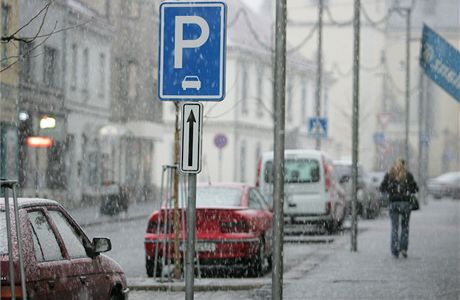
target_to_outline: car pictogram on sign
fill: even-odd
[[[182,82],[182,88],[185,92],[186,89],[196,89],[198,92],[201,88],[201,82],[198,76],[186,76]]]

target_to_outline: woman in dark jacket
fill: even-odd
[[[410,201],[411,196],[418,191],[418,187],[411,173],[406,170],[404,160],[398,158],[384,178],[379,189],[383,193],[387,193],[389,197],[389,210],[392,228],[391,231],[391,252],[393,256],[397,258],[400,254],[405,258],[407,258],[409,231],[409,226],[410,214],[412,209]],[[399,225],[401,222],[401,233],[399,236]]]

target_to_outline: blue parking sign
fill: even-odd
[[[226,4],[222,2],[163,2],[160,6],[160,34],[158,94],[161,100],[187,100],[220,101],[224,99],[225,93],[225,58],[226,36]]]

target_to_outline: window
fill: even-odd
[[[92,152],[88,154],[88,167],[89,173],[87,179],[88,179],[88,183],[90,186],[94,186],[98,185],[99,181],[99,160],[98,153],[96,152]]]
[[[288,122],[292,122],[293,118],[293,87],[291,82],[288,83],[287,92],[287,120]]]
[[[131,61],[128,65],[128,99],[129,99],[133,100],[137,98],[138,94],[138,67],[137,63]]]
[[[64,215],[60,211],[50,210],[49,213],[55,224],[63,240],[68,253],[71,258],[78,258],[87,257],[86,251],[83,242],[83,238],[77,233],[76,229],[72,226]]]
[[[249,196],[248,207],[253,209],[260,210],[262,209],[262,207],[254,192],[254,189],[251,189],[249,193]]]
[[[256,145],[255,156],[255,161],[258,162],[258,161],[261,157],[261,143],[259,142],[258,141]]]
[[[257,189],[253,188],[250,190],[249,197],[249,207],[252,208],[265,210],[269,210],[269,207],[265,199],[264,198]]]
[[[29,43],[21,42],[20,44],[21,66],[21,78],[22,78],[26,81],[31,81],[33,78],[33,68],[31,56],[34,47],[34,43]]]
[[[307,118],[307,88],[306,86],[307,84],[305,79],[302,80],[301,89],[301,114],[300,119],[301,121],[305,121]]]
[[[77,85],[78,59],[78,52],[77,45],[75,44],[73,44],[71,48],[71,89],[74,91]]]
[[[45,85],[49,87],[57,87],[57,70],[58,72],[57,65],[57,50],[53,48],[46,46],[44,48],[44,52],[43,75],[43,80]]]
[[[8,253],[7,242],[7,237],[6,222],[6,218],[5,211],[0,211],[0,254],[4,254]]]
[[[241,182],[245,182],[246,180],[246,142],[244,141],[242,141],[240,151],[240,180]]]
[[[4,36],[8,36],[9,34],[9,19],[10,7],[4,3],[2,2],[1,10],[2,16],[1,14],[2,21],[1,19],[2,25],[2,30],[1,35]],[[2,43],[1,46],[1,65],[5,67],[8,63],[8,43]]]
[[[83,52],[83,65],[82,80],[83,84],[82,88],[83,92],[88,93],[89,81],[89,51],[87,47]]]
[[[247,100],[248,102],[247,96],[248,98],[248,79],[249,81],[248,75],[248,71],[245,63],[241,63],[241,94],[240,92],[241,96],[240,102],[241,100],[241,110],[243,114],[247,114],[248,113]]]
[[[104,98],[105,94],[105,67],[106,63],[105,54],[101,53],[99,57],[99,86],[98,84],[99,90],[99,96],[100,98]]]
[[[263,109],[264,111],[263,102],[263,98],[264,100],[263,94],[264,96],[263,87],[264,87],[263,80],[263,69],[261,68],[258,73],[257,84],[257,92],[256,96],[257,102],[257,111],[256,113],[259,118],[263,116]]]
[[[31,227],[34,244],[34,250],[37,261],[41,262],[45,261],[62,260],[63,258],[60,248],[55,235],[45,215],[42,211],[32,211],[28,213],[28,216]]]
[[[314,183],[320,181],[320,174],[319,161],[312,159],[286,159],[285,162],[284,171],[285,183]],[[269,183],[273,183],[273,161],[268,161],[265,166],[265,174],[264,178],[265,182]]]
[[[62,142],[58,141],[54,141],[52,146],[48,149],[48,160],[46,176],[47,183],[48,187],[55,189],[59,189],[63,190],[67,187],[66,166],[62,161],[64,159],[66,152],[65,146]],[[62,119],[58,119],[59,122]]]

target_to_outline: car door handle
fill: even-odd
[[[52,289],[54,289],[55,285],[55,280],[48,280],[48,286]]]
[[[291,207],[295,207],[298,205],[294,203],[288,203],[288,206]]]
[[[85,276],[80,276],[79,278],[81,283],[84,284],[88,283],[87,282],[87,277]]]

